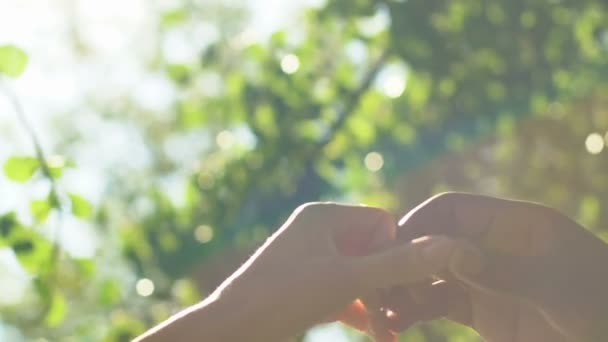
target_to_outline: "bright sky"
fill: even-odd
[[[147,160],[143,141],[134,128],[125,125],[119,126],[101,119],[92,109],[82,104],[85,98],[108,103],[125,94],[131,94],[142,106],[161,112],[169,107],[175,89],[162,75],[150,74],[138,62],[152,51],[155,13],[173,2],[168,0],[0,0],[0,45],[12,43],[26,50],[30,58],[27,70],[18,80],[7,82],[17,94],[45,147],[51,151],[57,139],[51,127],[55,118],[71,113],[74,130],[92,132],[77,154],[78,168],[64,175],[61,186],[68,190],[76,190],[94,203],[98,201],[103,190],[103,168],[118,164],[135,166],[145,164]],[[303,6],[320,5],[324,0],[256,0],[243,2],[252,9],[253,17],[250,29],[262,37],[283,26],[291,24]],[[9,102],[0,94],[0,165],[11,154],[32,154],[32,147],[24,131],[18,124]],[[0,299],[0,305],[16,302],[28,288],[29,276],[17,265],[11,250],[0,250],[0,283],[3,289]],[[48,184],[41,182],[25,185],[11,183],[0,175],[0,213],[14,209],[26,217],[28,199],[39,198],[48,191]],[[77,256],[92,256],[96,248],[94,230],[84,222],[69,218],[62,225],[61,241],[69,252]],[[333,325],[313,330],[307,341],[348,341],[341,329]],[[164,42],[177,58],[185,58],[194,52],[187,49],[187,40],[178,34]],[[73,37],[75,27],[83,44],[93,52],[85,57],[77,56],[67,42]],[[0,340],[19,341],[19,334],[0,324]],[[200,34],[207,32],[203,24]]]

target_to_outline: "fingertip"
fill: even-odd
[[[425,236],[412,241],[412,245],[418,245],[422,248],[420,254],[422,260],[420,260],[429,272],[437,272],[445,269],[451,259],[456,247],[456,244],[454,240],[445,236]]]
[[[351,304],[337,316],[335,320],[337,320],[360,331],[364,332],[368,331],[370,325],[367,311],[364,304],[360,300],[356,300]]]
[[[410,284],[447,270],[454,247],[454,240],[443,236],[430,236],[407,243],[403,243],[374,254],[358,259],[352,259],[354,272],[364,291],[371,291],[382,288],[389,288],[393,286]]]

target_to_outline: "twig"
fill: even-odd
[[[332,124],[327,133],[312,149],[309,159],[313,159],[326,145],[330,143],[336,132],[342,127],[349,117],[356,109],[362,97],[369,88],[383,66],[390,54],[390,49],[385,49],[371,66],[364,76],[359,86],[350,93],[343,108],[339,113],[337,119]]]
[[[44,151],[41,146],[39,139],[27,117],[21,104],[16,95],[8,85],[0,78],[3,83],[1,84],[6,96],[9,100],[22,126],[27,132],[34,147],[36,156],[43,174],[50,182],[51,186],[50,196],[55,205],[60,206],[56,182],[50,170]]]
[[[60,253],[59,239],[60,235],[61,225],[63,218],[63,206],[58,193],[56,181],[50,170],[45,154],[38,137],[27,117],[23,107],[17,96],[10,86],[0,76],[0,86],[11,104],[21,125],[27,133],[34,147],[36,158],[40,164],[40,168],[44,177],[49,181],[50,185],[49,197],[52,206],[58,210],[58,216],[56,228],[53,233],[52,249],[50,262],[53,264],[59,259]],[[50,275],[51,281],[56,272],[51,271]]]

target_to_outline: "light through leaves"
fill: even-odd
[[[214,234],[213,230],[210,226],[206,225],[201,225],[196,228],[194,232],[194,236],[197,241],[201,243],[206,243],[210,242],[213,238]]]
[[[408,76],[408,67],[403,63],[391,63],[382,68],[382,69],[379,73],[375,82],[375,85],[379,91],[389,98],[398,98],[403,94],[407,86]]]
[[[155,288],[154,284],[151,280],[146,278],[141,278],[143,279],[138,280],[136,284],[136,291],[140,296],[147,297],[153,294]]]
[[[587,150],[590,154],[596,154],[600,153],[603,149],[605,145],[604,139],[600,134],[596,133],[592,133],[587,136],[587,137],[585,141],[585,146]]]
[[[384,164],[384,160],[382,155],[380,153],[376,152],[371,152],[366,155],[366,156],[364,160],[364,163],[367,169],[373,172],[377,172],[378,171],[382,168]]]
[[[384,94],[391,98],[396,98],[402,95],[405,89],[406,83],[405,78],[401,75],[390,75],[384,80],[382,87]]]
[[[218,146],[222,149],[229,149],[234,143],[235,138],[233,133],[229,131],[225,130],[219,133],[216,137],[216,142]]]
[[[292,54],[286,54],[281,60],[281,69],[287,74],[292,74],[296,72],[299,68],[300,64],[299,58],[296,55]]]
[[[50,156],[47,160],[47,165],[52,168],[61,168],[65,166],[66,162],[65,158],[63,156],[57,155],[52,155],[54,156]]]

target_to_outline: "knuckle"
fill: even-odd
[[[317,211],[318,203],[314,202],[308,202],[310,203],[305,203],[297,207],[294,211],[291,217],[292,217],[293,222],[300,222],[308,220],[312,216],[313,216],[315,211]]]
[[[563,214],[562,214],[556,209],[542,205],[538,204],[535,205],[539,219],[546,222],[547,223],[552,223],[552,222],[560,219],[563,218]]]
[[[396,226],[396,221],[393,215],[386,210],[378,208],[375,208],[374,215],[375,213],[376,221],[376,225],[383,227],[392,227]]]
[[[431,198],[431,203],[447,205],[450,205],[459,201],[463,199],[471,197],[473,195],[466,193],[462,192],[450,191],[446,191],[448,192],[443,192],[436,195]]]
[[[309,202],[299,205],[294,211],[294,213],[299,214],[303,213],[310,210],[319,203],[315,202]]]
[[[307,220],[317,218],[329,212],[338,205],[331,202],[309,202],[301,205],[297,207],[294,211],[293,216],[295,220]]]
[[[305,215],[319,211],[323,206],[324,204],[320,202],[310,202],[302,204],[295,209],[294,213],[298,215],[298,216]]]

